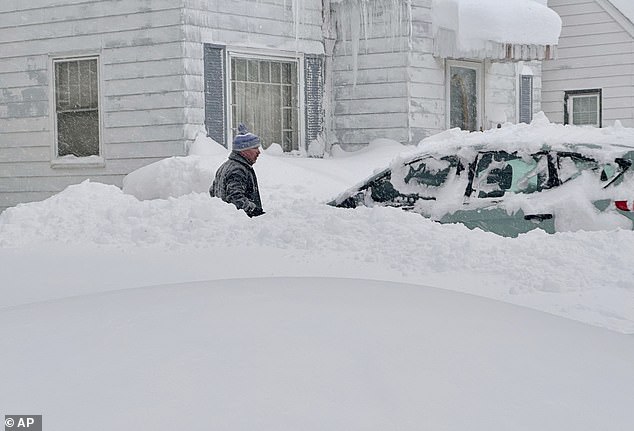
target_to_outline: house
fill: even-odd
[[[624,126],[634,128],[634,2],[630,0],[549,0],[549,6],[562,17],[562,30],[558,47],[558,58],[543,65],[542,107],[549,119],[554,122],[568,124],[591,125],[599,127],[613,125],[617,119]]]
[[[84,179],[119,185],[126,174],[157,159],[184,154],[200,131],[228,146],[238,123],[244,122],[262,138],[265,146],[278,142],[286,152],[306,153],[311,143],[338,144],[353,149],[377,138],[390,138],[405,143],[417,143],[421,138],[454,126],[472,130],[492,128],[502,122],[530,121],[533,112],[540,110],[541,60],[553,58],[560,29],[559,17],[539,0],[428,0],[38,0],[4,0],[0,5],[0,210],[27,201],[40,200]],[[324,151],[317,144],[312,151]]]

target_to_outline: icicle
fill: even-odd
[[[374,17],[380,13],[383,17],[384,37],[389,38],[394,47],[394,42],[400,35],[404,18],[403,13],[403,6],[408,4],[409,0],[331,0],[337,7],[337,28],[344,43],[344,51],[348,54],[346,45],[349,37],[351,42],[353,70],[353,85],[356,86],[357,79],[360,38],[364,38],[366,50],[368,45],[368,40],[375,35],[375,28]]]

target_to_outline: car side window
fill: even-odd
[[[508,163],[512,168],[512,183],[509,191],[515,193],[524,193],[528,194],[548,188],[548,159],[546,154],[537,154],[526,158],[509,160]]]
[[[473,190],[477,192],[476,197],[481,198],[494,198],[504,196],[506,192],[515,193],[532,193],[549,187],[548,182],[548,158],[546,154],[536,154],[521,158],[515,154],[499,151],[483,153],[478,157],[473,183]]]
[[[557,166],[557,171],[559,180],[561,184],[571,180],[579,176],[583,171],[590,170],[598,171],[599,167],[598,162],[587,157],[574,153],[561,153],[558,155]]]
[[[445,183],[451,170],[459,167],[459,161],[456,157],[446,156],[439,159],[428,157],[408,164],[409,169],[404,178],[405,184],[415,184],[430,187],[440,187]]]
[[[513,181],[513,168],[509,161],[518,157],[501,151],[499,152],[489,152],[480,154],[478,158],[473,183],[473,188],[477,193],[477,198],[483,198],[502,197],[506,190],[510,189]]]
[[[394,167],[385,175],[381,175],[368,183],[364,193],[364,201],[367,201],[405,208],[412,208],[420,200],[435,200],[438,189],[444,186],[450,178],[455,178],[463,168],[459,158],[455,156],[434,157],[428,155],[411,161],[398,167]]]

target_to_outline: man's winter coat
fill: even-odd
[[[218,197],[226,202],[234,204],[237,208],[245,211],[249,217],[253,217],[263,214],[262,206],[255,171],[246,159],[239,152],[232,152],[226,162],[220,166],[216,173],[215,178],[210,189],[210,195],[213,197]]]

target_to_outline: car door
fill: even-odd
[[[536,228],[540,228],[548,232],[554,232],[554,216],[548,212],[525,213],[520,209],[516,211],[505,208],[504,200],[513,194],[522,193],[528,194],[543,190],[552,186],[551,175],[553,171],[551,157],[547,152],[521,157],[515,153],[500,151],[480,152],[470,167],[470,180],[465,195],[464,204],[461,210],[445,215],[440,221],[446,223],[461,223],[472,229],[477,228],[504,236],[515,237]]]

